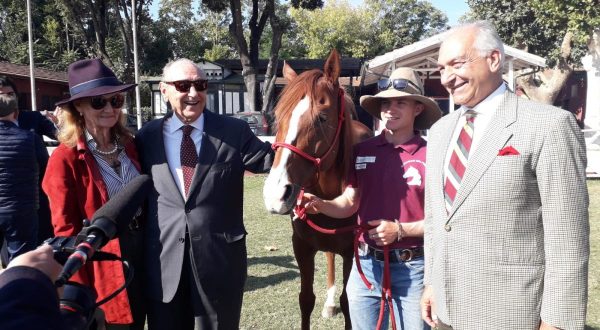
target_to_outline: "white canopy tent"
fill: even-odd
[[[367,85],[374,83],[382,77],[388,77],[393,70],[398,67],[410,67],[422,73],[422,78],[433,79],[439,79],[439,74],[437,71],[437,61],[440,45],[449,32],[447,31],[376,57],[366,63],[363,69],[362,75],[364,84]],[[515,84],[515,71],[528,68],[545,67],[545,59],[543,58],[512,47],[505,44],[504,48],[506,56],[504,71],[510,89],[514,90]],[[449,108],[453,110],[454,106],[450,96]]]

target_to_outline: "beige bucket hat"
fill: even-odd
[[[423,112],[416,117],[414,125],[415,129],[423,130],[428,129],[443,115],[436,101],[423,95],[423,86],[421,80],[413,69],[408,67],[403,67],[395,69],[387,80],[380,80],[380,89],[385,88],[375,95],[365,95],[360,97],[360,105],[369,113],[376,118],[381,120],[380,109],[380,103],[382,99],[402,97],[412,99],[423,104],[425,108]],[[388,87],[381,86],[382,83]]]

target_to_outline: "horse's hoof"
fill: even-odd
[[[325,318],[330,318],[335,316],[338,312],[336,306],[324,306],[322,312],[322,317]]]

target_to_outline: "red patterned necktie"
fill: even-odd
[[[466,117],[466,121],[453,148],[453,149],[446,173],[446,177],[444,187],[444,191],[445,203],[447,212],[450,212],[458,190],[461,184],[467,165],[473,137],[474,127],[475,113],[471,111],[467,111],[465,115]]]
[[[189,189],[195,169],[196,165],[198,162],[198,156],[194,142],[190,135],[194,127],[190,125],[184,125],[182,128],[183,134],[180,151],[180,157],[183,175],[184,183],[184,187],[185,195],[188,196]]]

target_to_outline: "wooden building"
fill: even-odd
[[[39,68],[34,69],[36,89],[36,100],[37,110],[54,110],[54,104],[59,101],[69,96],[68,82],[66,72],[60,72]],[[14,64],[0,61],[0,74],[9,77],[15,84],[18,91],[19,99],[19,109],[32,109],[31,102],[30,70],[28,65]]]

